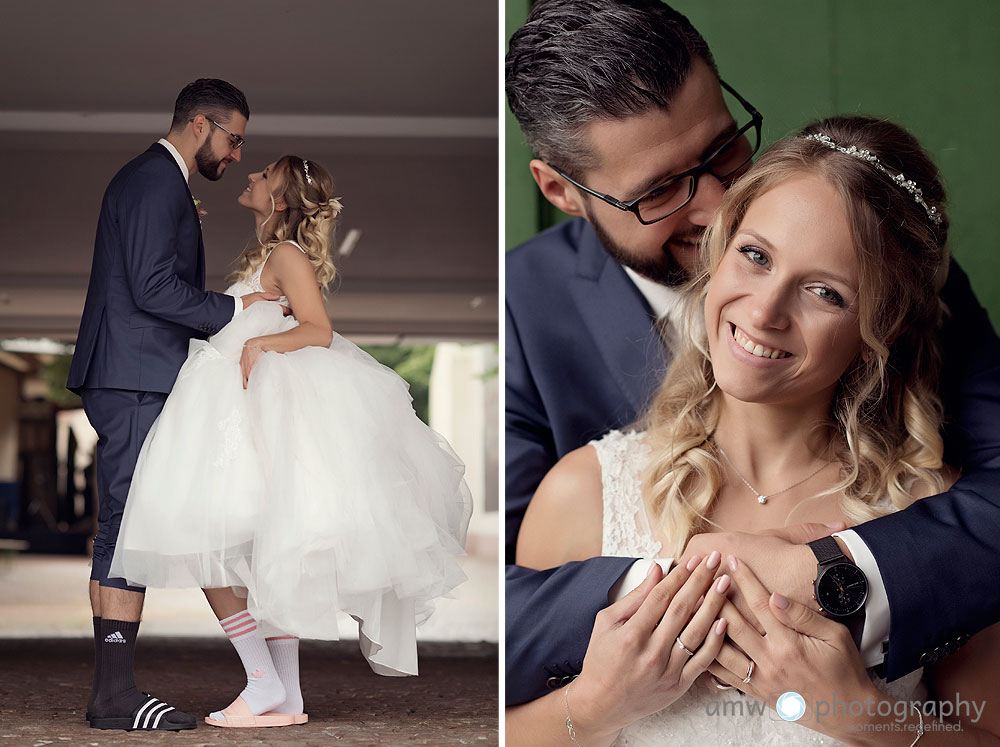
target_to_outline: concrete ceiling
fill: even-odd
[[[354,251],[338,261],[342,277],[328,304],[335,329],[353,338],[375,340],[496,339],[498,314],[498,77],[499,41],[497,4],[480,0],[433,0],[429,2],[342,0],[172,2],[168,4],[100,0],[83,3],[44,1],[4,5],[0,42],[0,153],[4,169],[0,184],[0,337],[37,336],[74,340],[87,286],[97,217],[104,188],[119,167],[166,132],[178,90],[196,77],[222,77],[244,89],[252,110],[242,162],[231,164],[219,183],[192,176],[192,190],[209,213],[204,222],[210,288],[223,290],[230,263],[253,234],[248,214],[234,202],[250,174],[286,152],[324,163],[334,176],[345,206],[339,240],[354,228],[362,232]]]

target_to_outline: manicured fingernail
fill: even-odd
[[[739,566],[739,562],[735,556],[731,555],[728,558],[728,562],[729,566],[732,571],[736,571]]]
[[[654,568],[657,564],[655,562],[651,562],[649,567],[647,571],[646,577],[647,579],[653,574]]]
[[[715,569],[720,565],[721,559],[721,553],[718,551],[713,551],[708,558],[707,564],[707,568],[711,570]]]
[[[776,592],[772,594],[772,599],[775,606],[779,609],[784,610],[789,607],[789,600],[785,597]]]
[[[714,627],[714,631],[716,635],[721,636],[724,634],[727,626],[727,622],[724,618],[720,618]]]
[[[826,523],[825,526],[832,529],[839,529],[843,527],[844,526],[842,522],[835,522],[831,523]]]
[[[701,556],[696,555],[691,557],[686,566],[687,571],[692,571],[700,564],[701,560]]]
[[[719,593],[725,593],[728,589],[730,585],[730,577],[727,575],[722,575],[718,580],[716,584],[716,591]]]

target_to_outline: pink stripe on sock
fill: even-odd
[[[253,618],[248,615],[243,615],[237,620],[226,620],[224,621],[220,620],[219,623],[222,627],[223,630],[230,630],[241,627],[249,622],[255,622]]]
[[[230,639],[243,636],[247,634],[255,632],[257,628],[256,624],[253,620],[249,621],[242,627],[226,631],[227,635]]]
[[[255,619],[246,611],[245,611],[219,622],[230,639],[243,636],[249,633],[255,632],[257,628]]]
[[[220,623],[224,629],[226,629],[237,624],[241,624],[247,620],[252,618],[248,611],[244,611],[223,620],[220,620]]]
[[[287,639],[298,640],[298,636],[287,635],[282,636],[275,636],[266,638],[267,641],[276,640],[282,640]]]

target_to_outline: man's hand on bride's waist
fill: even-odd
[[[280,295],[272,293],[262,292],[254,292],[241,296],[242,305],[244,310],[257,301],[278,301],[281,297]]]
[[[718,532],[697,534],[690,539],[678,564],[684,564],[693,556],[705,557],[715,549],[725,557],[734,555],[746,563],[769,590],[777,591],[799,603],[814,609],[819,609],[813,595],[813,585],[816,575],[816,557],[806,543],[845,529],[843,523],[829,524],[810,523],[790,526],[763,535],[738,532]],[[734,588],[729,595],[730,600],[744,616],[763,632],[748,602],[738,589]]]

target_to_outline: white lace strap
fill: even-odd
[[[263,270],[273,251],[276,247],[272,247],[272,249],[268,251],[264,261],[259,266],[253,275],[257,278],[257,284],[260,286],[259,279],[262,275]],[[291,244],[301,251],[303,254],[308,256],[307,252],[296,242],[292,240],[286,239],[279,243],[287,243]]]
[[[287,239],[282,243],[289,243],[291,244],[300,250],[303,254],[307,254],[306,250],[305,250],[296,242],[292,240]]]
[[[641,434],[612,431],[600,440],[590,442],[596,451],[601,469],[604,513],[602,523],[602,554],[612,556],[637,557],[657,557],[661,550],[661,545],[653,535],[641,497],[641,473],[648,458],[649,448],[641,441]]]

